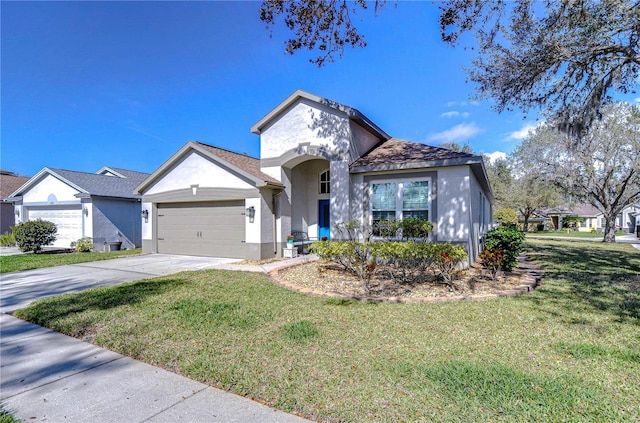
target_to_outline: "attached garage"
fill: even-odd
[[[244,154],[239,154],[191,140],[162,165],[134,191],[142,196],[142,252],[231,258],[257,260],[275,257],[277,253],[276,236],[277,222],[275,200],[282,192],[283,185],[273,177],[261,172],[259,160]]]
[[[215,201],[213,202],[161,203],[157,204],[157,253],[237,258],[246,256],[245,232],[245,210],[244,201]]]
[[[32,207],[28,209],[28,220],[36,220],[40,219],[52,222],[56,225],[57,229],[56,241],[54,242],[53,247],[68,248],[72,242],[77,240],[83,236],[82,219],[82,210],[80,205],[75,205],[71,206],[45,207]]]

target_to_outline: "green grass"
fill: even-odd
[[[527,240],[526,251],[547,269],[543,285],[530,295],[477,302],[422,304],[371,303],[305,296],[276,286],[263,275],[215,270],[185,273],[45,300],[16,313],[21,317],[77,337],[93,336],[94,343],[224,389],[260,399],[274,407],[324,421],[362,421],[525,422],[536,421],[625,422],[640,421],[640,252],[629,245],[543,240]]]
[[[20,423],[20,421],[15,418],[10,412],[6,410],[4,405],[0,403],[0,423]]]
[[[572,230],[568,232],[565,230],[558,231],[546,231],[528,232],[527,235],[536,236],[548,236],[559,237],[582,238],[597,238],[601,239],[605,236],[602,233],[575,231]],[[617,230],[614,235],[619,236],[624,234],[621,230]]]
[[[136,249],[107,252],[73,253],[47,254],[23,254],[7,256],[0,256],[0,273],[4,273],[28,270],[64,265],[88,262],[111,259],[124,256],[141,254],[140,248]]]

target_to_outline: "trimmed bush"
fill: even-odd
[[[458,264],[462,261],[467,259],[467,255],[463,247],[446,243],[420,242],[411,241],[405,242],[396,242],[380,241],[363,243],[351,241],[325,241],[312,244],[311,251],[318,255],[321,259],[341,264],[345,270],[358,276],[361,280],[365,289],[369,291],[373,277],[378,273],[382,273],[397,285],[418,283],[427,280],[435,280],[445,284],[454,292],[455,288],[452,282],[458,272]]]
[[[0,246],[9,247],[11,247],[16,246],[16,242],[15,235],[11,232],[5,232],[4,234],[0,235]]]
[[[514,225],[518,224],[518,216],[516,210],[509,208],[504,208],[504,207],[496,210],[493,217],[495,221],[499,223],[502,226],[507,226]]]
[[[92,238],[90,237],[84,237],[80,239],[71,243],[70,247],[75,249],[77,253],[78,252],[90,252],[94,249],[94,245],[92,242]]]
[[[42,249],[42,247],[53,243],[56,239],[57,227],[53,222],[38,219],[34,221],[29,221],[18,224],[14,229],[14,233],[16,240],[16,242],[21,251],[26,252],[32,251],[35,253],[39,253]]]
[[[501,265],[503,271],[512,271],[517,265],[517,258],[522,250],[522,246],[525,237],[524,232],[520,231],[514,226],[501,226],[487,232],[485,238],[485,249],[490,250],[501,250],[504,255]]]

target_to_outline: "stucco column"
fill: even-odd
[[[331,180],[330,209],[331,239],[343,239],[343,235],[339,232],[334,231],[334,227],[337,223],[349,221],[351,219],[350,212],[350,178],[348,161],[331,161],[330,166]]]

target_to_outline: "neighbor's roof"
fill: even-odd
[[[14,191],[11,197],[21,196],[25,192],[40,181],[44,175],[48,174],[55,177],[81,192],[76,197],[91,196],[123,198],[139,198],[139,195],[132,194],[135,187],[147,178],[150,174],[112,167],[104,167],[97,173],[91,173],[44,167],[40,172],[30,179],[18,189]],[[110,173],[118,176],[109,176],[104,173]]]
[[[214,161],[233,171],[256,184],[256,187],[264,187],[269,186],[279,188],[283,187],[281,182],[274,178],[260,171],[260,160],[256,158],[243,154],[237,153],[195,141],[189,141],[179,150],[133,190],[139,194],[144,191],[166,172],[186,154],[190,151],[194,150],[199,152]]]
[[[24,176],[17,176],[11,172],[4,171],[0,170],[0,199],[4,199],[8,197],[15,191],[28,181],[31,178]]]
[[[362,127],[379,138],[385,139],[389,139],[390,136],[362,113],[356,109],[302,90],[297,90],[288,97],[255,124],[251,127],[251,133],[260,134],[263,129],[288,108],[301,99],[305,99],[331,108],[342,112],[346,114],[348,118],[356,122]]]

